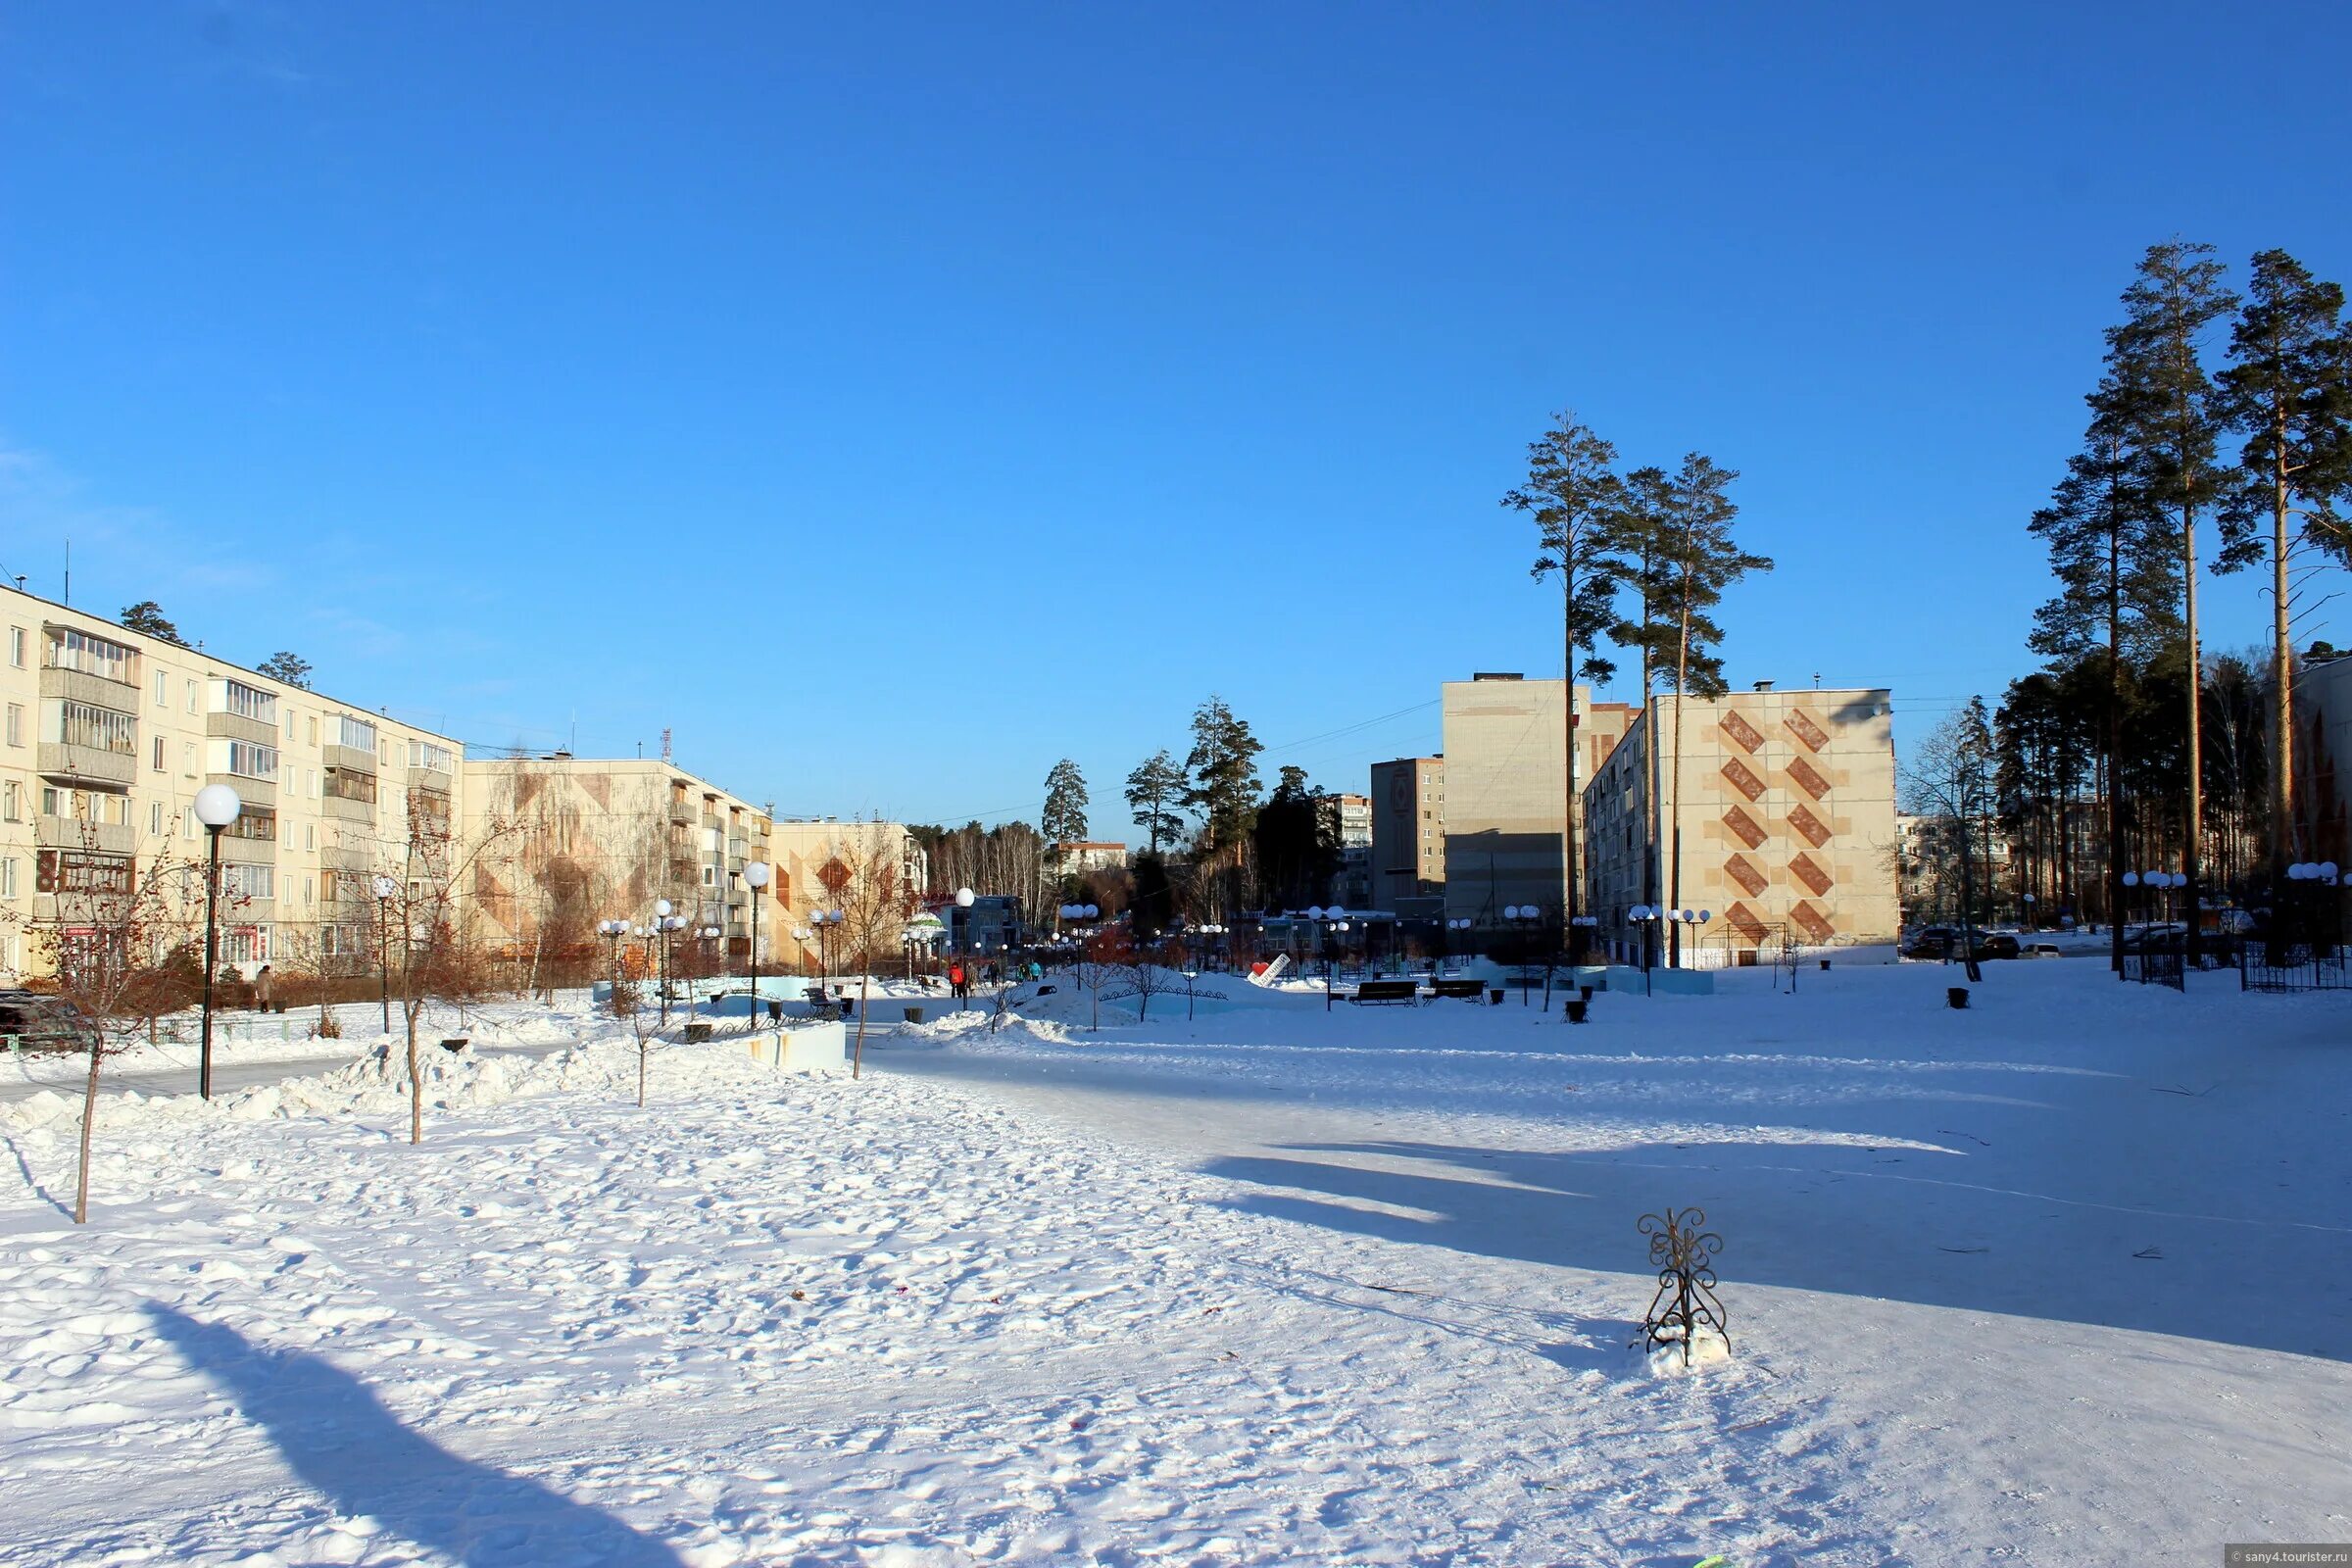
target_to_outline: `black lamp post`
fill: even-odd
[[[206,830],[209,842],[206,907],[205,963],[200,1054],[200,1097],[209,1101],[212,1094],[212,1010],[218,953],[216,922],[220,870],[220,840],[222,829],[239,816],[243,803],[234,788],[223,784],[212,784],[197,792],[193,811]]]
[[[378,901],[377,928],[379,943],[379,1004],[381,1011],[381,1032],[388,1036],[391,1032],[388,984],[388,930],[392,901],[399,891],[399,884],[388,875],[378,875],[373,879],[372,890]]]
[[[755,860],[747,863],[742,878],[751,891],[750,951],[750,970],[753,1016],[756,1022],[760,1006],[760,966],[759,922],[760,906],[772,879],[772,867],[766,862]]]

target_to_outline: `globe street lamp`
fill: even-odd
[[[1335,985],[1336,949],[1345,944],[1346,933],[1351,928],[1349,922],[1340,916],[1345,914],[1345,910],[1336,906],[1326,911],[1325,937],[1327,1012],[1331,1009]]]
[[[1644,980],[1645,995],[1652,994],[1653,983],[1651,973],[1654,933],[1658,922],[1666,913],[1658,906],[1643,904],[1633,906],[1628,911],[1628,918],[1640,928],[1642,935],[1642,964]]]
[[[971,888],[965,886],[957,889],[954,895],[954,905],[959,913],[956,920],[959,934],[957,942],[952,945],[958,954],[968,960],[972,948],[970,911],[975,905],[975,894]]]
[[[629,933],[630,925],[625,919],[608,919],[598,922],[597,931],[609,941],[609,964],[610,978],[616,991],[620,980],[620,961],[618,957],[619,941]]]
[[[373,878],[372,890],[378,902],[377,927],[379,943],[379,993],[382,1032],[388,1036],[391,1031],[388,997],[388,933],[392,902],[399,892],[399,883],[390,876],[380,874]]]
[[[808,960],[809,946],[816,934],[809,926],[802,925],[794,928],[791,934],[796,944],[800,947],[806,964]]]
[[[206,954],[200,1047],[200,1098],[210,1101],[212,1088],[212,1011],[218,949],[216,922],[220,865],[220,839],[221,830],[241,814],[242,803],[235,789],[223,784],[212,784],[198,791],[194,803],[194,812],[207,831],[209,845],[206,912]]]
[[[772,880],[772,867],[766,862],[755,860],[747,864],[742,878],[751,892],[750,948],[750,969],[755,1028],[760,1004],[760,970],[759,916],[765,890]]]

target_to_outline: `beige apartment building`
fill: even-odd
[[[1672,784],[1675,703],[1665,696],[1652,701],[1585,790],[1590,908],[1600,921],[1598,936],[1621,958],[1639,957],[1642,930],[1628,914],[1635,906],[1657,903],[1709,911],[1713,918],[1692,937],[1692,962],[1753,962],[1758,949],[1777,949],[1784,939],[1812,946],[1893,942],[1898,928],[1895,788],[1890,693],[1885,689],[1777,691],[1764,681],[1750,691],[1683,703],[1680,800]],[[1682,839],[1679,890],[1672,874],[1676,831]],[[1657,801],[1655,838],[1648,832],[1651,800]]]
[[[407,874],[411,844],[444,842],[461,809],[462,749],[455,740],[19,590],[0,590],[0,985],[50,973],[56,942],[96,939],[96,924],[145,871],[158,865],[202,866],[207,837],[192,810],[196,791],[216,782],[236,789],[243,810],[221,834],[221,959],[249,976],[266,962],[296,971],[357,972],[370,965],[374,877]],[[202,876],[189,870],[175,919],[193,937],[202,923]]]
[[[1445,759],[1441,756],[1396,759],[1372,765],[1370,792],[1370,906],[1408,915],[1432,914],[1443,897],[1445,877]]]
[[[904,824],[887,821],[826,818],[777,821],[774,825],[773,840],[779,884],[790,886],[790,895],[785,898],[787,927],[779,932],[777,952],[789,962],[813,966],[821,956],[837,956],[830,940],[820,941],[810,916],[834,904],[827,891],[827,866],[852,864],[871,854],[897,855],[900,864],[900,886],[918,902],[929,887],[928,855]]]
[[[777,865],[763,896],[748,886],[743,871],[753,860],[776,864],[771,811],[661,760],[588,759],[559,753],[540,757],[468,758],[465,764],[466,828],[469,842],[494,841],[481,853],[473,889],[483,932],[499,956],[563,963],[595,958],[600,951],[597,922],[615,918],[646,926],[662,899],[688,921],[686,941],[713,967],[746,965],[754,956],[752,903],[759,896],[759,956],[764,963],[778,950],[795,892],[787,867]]]
[[[1568,902],[1563,827],[1567,808],[1566,738],[1571,687],[1562,680],[1527,680],[1518,674],[1481,674],[1468,681],[1446,682],[1442,687],[1446,804],[1443,828],[1446,914],[1485,928],[1500,924],[1502,909],[1530,904],[1556,912]],[[1632,705],[1593,702],[1590,687],[1577,685],[1573,694],[1579,788],[1598,772],[1635,720]]]

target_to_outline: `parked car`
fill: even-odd
[[[21,1048],[30,1050],[79,1050],[85,1048],[96,1026],[72,1001],[52,994],[20,989],[0,990],[0,1039],[14,1038]]]
[[[2064,956],[2062,950],[2056,943],[2036,942],[2026,949],[2022,956],[2034,959],[2057,958]]]
[[[1941,958],[1949,950],[1957,950],[1958,930],[1951,926],[1935,925],[1920,928],[1904,937],[1898,951],[1905,956],[1928,958]]]
[[[2021,956],[2021,945],[2015,936],[1999,932],[1978,932],[1974,940],[1975,956],[1981,961],[1991,959],[2015,959]]]

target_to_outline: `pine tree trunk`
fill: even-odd
[[[2271,867],[2274,900],[2286,886],[2286,867],[2294,857],[2294,826],[2292,663],[2288,570],[2290,510],[2285,452],[2286,432],[2282,414],[2277,421],[2277,455],[2274,460],[2274,632],[2275,642],[2274,747],[2271,803],[2272,825]]]
[[[2197,558],[2194,537],[2194,508],[2182,506],[2185,630],[2188,666],[2186,749],[2187,789],[2182,868],[2184,878],[2183,905],[2186,914],[2185,956],[2188,966],[2197,967],[2200,960],[2200,922],[2198,910],[2202,881],[2200,858],[2202,811],[2201,769],[2201,658],[2197,609]]]
[[[1671,818],[1669,824],[1670,844],[1669,904],[1676,911],[1681,910],[1680,878],[1682,866],[1682,853],[1680,785],[1683,746],[1684,693],[1687,685],[1689,646],[1689,607],[1687,598],[1682,616],[1678,646],[1677,683],[1674,698],[1674,734],[1670,772]],[[1669,967],[1680,967],[1682,928],[1678,919],[1670,935]]]
[[[1562,939],[1573,950],[1577,932],[1576,919],[1581,910],[1578,842],[1579,799],[1576,780],[1577,725],[1575,710],[1576,646],[1574,632],[1574,574],[1563,553],[1562,576],[1564,588],[1564,765],[1563,868],[1565,920]]]

